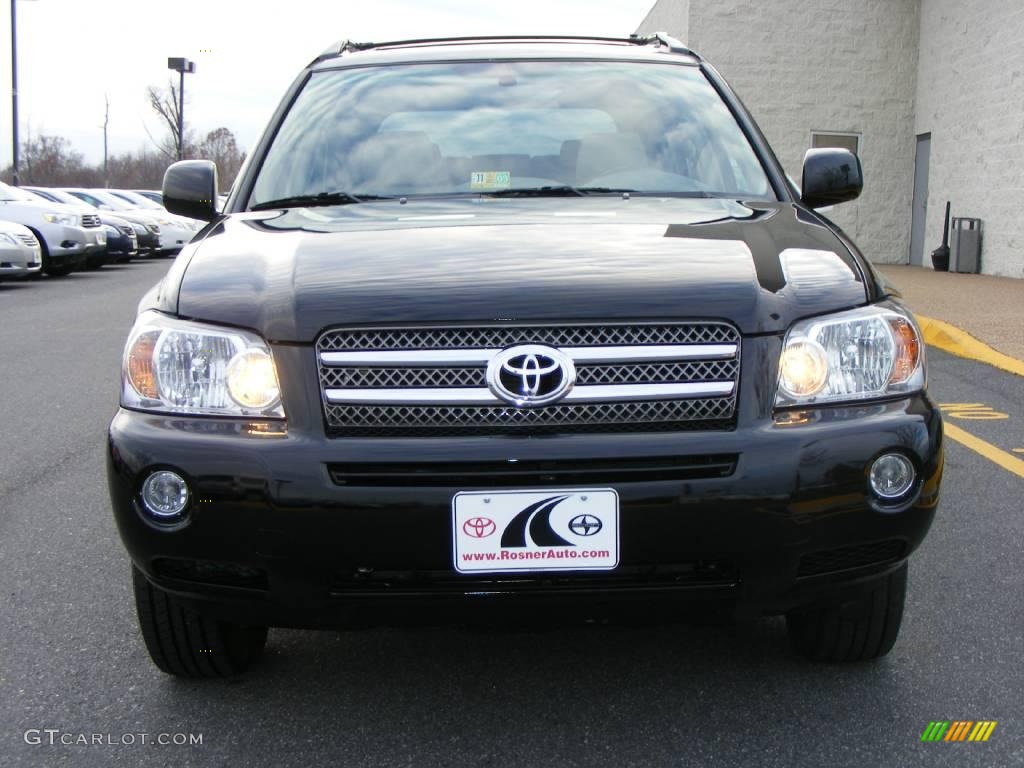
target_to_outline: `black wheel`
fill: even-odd
[[[71,265],[66,263],[58,266],[50,263],[50,258],[47,243],[40,233],[33,230],[33,233],[38,241],[40,246],[41,254],[42,272],[52,277],[60,277],[68,275],[71,271]]]
[[[152,585],[134,565],[132,573],[138,619],[146,647],[155,665],[166,674],[189,678],[221,678],[235,676],[244,672],[261,657],[267,638],[268,628],[243,626],[202,616],[184,605],[178,598]]]
[[[816,604],[787,613],[787,627],[792,644],[797,652],[811,660],[833,662],[852,662],[869,660],[883,656],[891,650],[898,635],[904,608],[907,580],[907,566],[905,562],[900,568],[883,578],[866,590],[860,598],[836,603]]]

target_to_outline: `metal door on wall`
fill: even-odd
[[[923,264],[925,245],[925,228],[928,203],[928,180],[930,156],[930,147],[931,133],[918,135],[916,149],[910,247],[910,264],[919,266]]]

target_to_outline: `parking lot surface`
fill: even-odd
[[[780,618],[726,626],[690,619],[672,625],[489,629],[375,629],[345,633],[272,630],[264,663],[247,678],[229,682],[185,682],[165,677],[151,665],[137,632],[127,564],[108,508],[103,451],[106,426],[117,407],[118,371],[123,342],[139,299],[170,265],[161,259],[25,284],[0,284],[0,390],[4,443],[0,456],[0,550],[5,598],[0,609],[0,766],[126,765],[561,766],[1024,766],[1024,478],[1009,459],[1024,460],[1024,378],[930,350],[930,390],[950,426],[942,502],[932,532],[911,562],[908,607],[894,652],[876,663],[847,666],[810,664],[791,654]],[[921,742],[930,721],[997,721],[987,743]],[[182,733],[202,744],[148,743]]]

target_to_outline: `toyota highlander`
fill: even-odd
[[[811,659],[853,662],[889,652],[901,626],[909,558],[927,533],[937,506],[943,462],[941,417],[926,391],[925,352],[916,321],[845,234],[817,210],[857,198],[863,186],[860,161],[845,149],[810,149],[797,190],[734,92],[706,60],[665,35],[646,38],[485,38],[337,44],[299,73],[218,213],[216,168],[208,161],[183,161],[168,168],[161,195],[168,211],[208,222],[143,300],[123,353],[121,405],[108,431],[108,480],[114,515],[129,554],[141,635],[155,664],[170,675],[206,677],[240,674],[260,656],[269,628],[550,616],[573,619],[674,616],[694,602],[724,606],[731,616],[784,615],[795,650]]]

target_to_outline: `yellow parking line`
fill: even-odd
[[[947,423],[943,425],[945,435],[969,448],[977,453],[1020,477],[1024,479],[1024,461],[977,437],[954,425]]]
[[[1024,361],[1002,353],[990,347],[959,328],[948,323],[914,313],[924,336],[926,344],[936,347],[954,355],[983,362],[1002,370],[1024,376]]]

